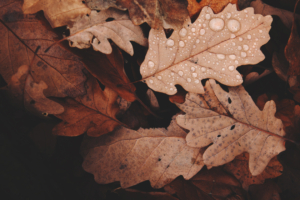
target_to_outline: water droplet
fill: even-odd
[[[217,54],[217,58],[220,59],[225,59],[225,55],[221,54]]]
[[[231,13],[227,13],[226,17],[229,19],[231,17]]]
[[[208,21],[209,20],[211,16],[209,15],[211,14],[206,14],[205,17]]]
[[[203,29],[200,30],[200,35],[204,35],[205,34],[205,30]]]
[[[195,83],[199,83],[199,80],[197,79],[196,78]]]
[[[225,71],[225,68],[222,68],[222,71]]]
[[[241,52],[241,57],[246,57],[247,53],[246,55],[246,52]]]
[[[233,42],[232,45],[235,46],[235,42]]]
[[[235,70],[234,69],[234,66],[230,66],[227,68],[231,71]]]
[[[194,32],[197,30],[194,28],[192,28],[191,31]]]
[[[210,19],[209,26],[213,31],[219,31],[223,29],[224,25],[224,21],[220,18],[215,18],[211,20]]]
[[[168,39],[166,44],[169,46],[174,46],[174,41],[172,39]]]
[[[201,41],[198,39],[197,38],[196,43],[199,43]]]
[[[203,44],[204,43],[207,41],[203,40]]]
[[[235,55],[229,55],[229,58],[233,60],[237,58],[236,57]]]
[[[262,33],[264,31],[260,30],[259,29],[259,33]]]
[[[239,41],[243,41],[243,38],[239,37]]]
[[[175,73],[171,72],[171,75],[174,76],[174,74]]]
[[[249,46],[247,45],[243,45],[243,49],[246,51],[249,50]]]
[[[188,36],[188,39],[191,39],[191,36]]]
[[[153,83],[153,80],[150,79],[149,82],[152,83]]]
[[[245,10],[243,11],[246,13],[249,11]]]
[[[155,44],[155,42],[152,43]]]
[[[160,80],[163,78],[160,76],[156,77]]]
[[[179,44],[180,47],[184,47],[184,45],[185,45],[183,41],[180,41]]]
[[[240,75],[236,75],[237,80],[238,79],[241,79],[241,76]]]
[[[251,35],[247,35],[247,38],[250,39],[251,39]]]
[[[238,64],[238,60],[235,60],[235,63]]]
[[[149,61],[148,63],[148,67],[153,68],[154,66],[154,62],[153,61]]]
[[[206,70],[205,66],[204,68],[203,66],[201,69],[202,72],[205,72]]]
[[[193,48],[196,48],[196,45],[193,45]]]
[[[192,73],[192,75],[194,78],[197,77],[197,73]]]
[[[191,71],[195,72],[193,71],[195,71],[195,67],[191,67]]]
[[[191,79],[189,78],[187,78],[187,82],[191,82]]]
[[[240,46],[238,46],[238,50],[241,50],[243,48]]]
[[[232,39],[236,37],[236,35],[235,34],[231,34],[230,38],[232,38]]]
[[[234,32],[236,32],[240,30],[240,22],[234,19],[232,19],[228,21],[227,26],[229,30],[229,31]]]
[[[188,31],[184,28],[182,28],[179,33],[180,36],[182,37],[186,36],[187,32]]]
[[[181,76],[183,76],[183,72],[181,71],[180,71],[177,73]]]

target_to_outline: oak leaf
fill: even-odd
[[[94,77],[90,77],[86,85],[87,89],[87,95],[77,97],[75,100],[70,98],[65,99],[65,101],[57,101],[65,107],[65,112],[61,114],[55,116],[63,120],[63,121],[53,128],[53,134],[57,135],[68,136],[77,136],[87,132],[87,135],[95,137],[113,131],[116,126],[123,124],[117,120],[115,116],[119,110],[118,105],[116,101],[118,96],[117,93],[112,90],[106,86],[103,92],[97,81]]]
[[[121,6],[116,5],[116,0],[85,0],[86,4],[90,9],[97,10],[105,10],[111,7],[116,8],[122,10],[126,10],[126,8],[124,8]]]
[[[144,38],[143,33],[140,27],[133,24],[129,18],[126,12],[111,8],[100,12],[95,11],[91,11],[91,14],[88,16],[85,15],[77,19],[76,21],[70,29],[70,37],[67,39],[70,40],[70,46],[80,48],[88,48],[92,45],[94,50],[99,51],[106,54],[110,54],[112,50],[110,43],[107,39],[110,39],[118,46],[125,51],[131,55],[133,55],[133,48],[130,42],[131,41],[137,42],[139,45],[147,46],[147,40]],[[109,19],[114,19],[111,21],[106,22]]]
[[[229,4],[220,14],[214,14],[210,7],[203,8],[197,20],[193,24],[188,17],[182,29],[175,29],[171,36],[167,38],[162,28],[158,29],[151,29],[149,36],[149,49],[145,59],[141,66],[140,71],[147,84],[151,89],[171,95],[177,92],[175,85],[180,84],[186,91],[197,93],[205,93],[201,81],[202,79],[211,78],[215,79],[224,84],[230,86],[240,85],[243,80],[236,67],[245,64],[255,64],[263,60],[264,56],[260,50],[261,45],[265,44],[269,39],[268,33],[272,20],[271,16],[262,17],[253,13],[253,8],[248,8],[242,11],[237,11],[235,5]]]
[[[203,159],[208,168],[225,164],[233,160],[238,155],[244,152],[249,152],[249,167],[250,171],[253,176],[259,175],[264,169],[272,158],[285,150],[284,141],[282,137],[286,134],[283,129],[283,125],[280,119],[275,118],[276,107],[274,102],[270,101],[266,103],[262,112],[256,106],[249,95],[242,86],[234,87],[229,87],[229,92],[224,91],[214,80],[210,79],[206,84],[205,90],[205,94],[201,95],[190,93],[186,96],[186,100],[184,104],[177,104],[179,108],[183,110],[186,114],[177,116],[176,121],[182,127],[190,130],[186,138],[188,145],[192,147],[204,147],[212,143],[214,143],[208,147],[203,155]]]
[[[279,161],[278,162],[277,157],[274,157],[269,163],[262,173],[257,176],[252,176],[249,170],[248,163],[249,158],[249,154],[247,153],[243,153],[235,158],[232,162],[226,164],[224,168],[226,171],[234,175],[240,182],[245,190],[248,190],[249,186],[253,184],[263,184],[265,181],[265,179],[274,178],[278,177],[282,174],[283,168]]]
[[[213,168],[209,170],[206,169],[202,170],[192,178],[189,180],[185,180],[180,177],[176,179],[164,188],[164,189],[172,194],[176,193],[180,200],[206,200],[237,199],[241,200],[244,199],[243,190],[239,182],[236,178],[229,174],[225,172],[220,168]]]
[[[72,20],[73,20],[79,16],[85,15],[90,13],[91,11],[83,2],[82,4],[82,0],[28,0],[24,0],[23,8],[24,14],[32,14],[36,13],[41,10],[43,10],[45,16],[53,28],[54,28],[67,25],[72,24]]]
[[[40,81],[39,83],[35,83],[29,71],[29,66],[24,65],[19,67],[17,73],[12,76],[10,81],[7,87],[8,91],[7,91],[11,98],[14,103],[18,104],[23,107],[27,110],[40,115],[43,113],[52,114],[59,114],[64,112],[64,107],[59,104],[47,98],[43,93],[44,89],[48,87],[44,81]]]
[[[122,127],[109,134],[97,138],[87,139],[83,144],[82,150],[84,157],[83,167],[85,171],[93,174],[97,183],[104,184],[110,183],[116,181],[120,181],[121,187],[126,188],[147,180],[149,180],[153,188],[160,188],[169,183],[178,176],[182,174],[185,179],[190,179],[204,166],[202,162],[202,154],[200,148],[188,147],[185,140],[186,133],[173,120],[167,130],[163,128],[149,129],[143,129],[141,128],[137,131],[132,130]]]
[[[4,6],[0,8],[0,17],[3,23],[0,23],[0,41],[2,45],[0,47],[0,73],[6,82],[9,82],[13,74],[15,74],[20,66],[25,65],[30,66],[30,73],[35,83],[41,83],[42,80],[48,87],[43,92],[46,97],[52,96],[55,97],[74,97],[85,94],[84,82],[86,81],[86,77],[83,73],[84,65],[77,56],[58,45],[54,46],[51,50],[46,53],[43,52],[48,46],[55,42],[57,35],[46,27],[37,19],[35,15],[23,15],[21,8],[21,2],[10,0]],[[35,51],[39,47],[41,48],[36,54]]]
[[[145,22],[149,24],[153,28],[157,28],[162,25],[164,28],[172,28],[181,26],[188,15],[187,6],[187,2],[180,0],[116,0],[116,5],[127,8],[131,19],[135,25],[139,25]]]

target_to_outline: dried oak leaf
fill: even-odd
[[[112,54],[103,54],[99,52],[90,49],[82,52],[83,61],[86,65],[86,69],[104,85],[110,88],[119,94],[120,96],[128,101],[132,102],[136,100],[135,90],[137,90],[133,84],[130,84],[130,81],[126,75],[124,71],[124,61],[122,53],[116,46],[117,45],[112,45]]]
[[[264,169],[272,158],[281,152],[285,150],[284,141],[282,138],[285,134],[282,123],[280,119],[275,118],[276,107],[274,102],[270,101],[266,103],[263,111],[259,110],[249,95],[242,86],[234,87],[229,87],[229,94],[221,88],[214,80],[210,79],[206,84],[205,89],[205,94],[201,95],[190,93],[186,96],[186,100],[184,104],[177,104],[179,108],[187,114],[177,116],[176,121],[182,127],[190,130],[186,138],[188,146],[195,147],[204,147],[212,143],[206,150],[203,155],[203,159],[208,168],[225,164],[233,160],[238,155],[244,152],[249,152],[249,165],[250,171],[253,176],[259,175]]]
[[[221,0],[223,1],[217,0],[203,0],[199,2],[199,0],[188,0],[188,6],[187,8],[189,12],[190,17],[197,15],[203,7],[208,6],[215,12],[213,13],[218,13],[222,11],[228,3],[235,4],[237,4],[238,0]]]
[[[181,26],[188,15],[187,6],[187,2],[184,0],[116,0],[117,5],[128,9],[129,14],[131,19],[135,25],[139,25],[145,22],[149,24],[152,28],[156,28],[162,25],[165,29]]]
[[[97,10],[105,10],[111,7],[123,10],[126,10],[126,8],[124,8],[121,6],[116,5],[116,0],[85,0],[86,4],[90,9]]]
[[[255,64],[263,60],[264,56],[260,50],[260,46],[266,43],[269,39],[268,33],[272,20],[271,16],[262,17],[253,13],[253,8],[248,8],[242,11],[237,11],[235,5],[229,4],[220,14],[214,14],[210,7],[204,7],[201,12],[197,20],[192,24],[188,18],[181,30],[175,29],[172,35],[167,39],[163,29],[151,29],[149,37],[149,49],[145,59],[141,66],[140,71],[147,84],[151,89],[171,95],[177,92],[175,85],[180,84],[186,91],[197,93],[205,93],[200,80],[207,78],[213,78],[226,85],[233,86],[240,85],[243,80],[236,67],[245,64]]]
[[[178,200],[178,199],[165,192],[143,192],[138,190],[127,188],[129,189],[123,189],[115,190],[115,194],[116,192],[118,194],[120,199],[141,200]]]
[[[186,133],[173,120],[167,130],[163,128],[149,129],[143,129],[141,128],[137,131],[132,130],[122,127],[109,134],[97,138],[87,139],[83,144],[82,150],[84,155],[83,169],[86,171],[93,174],[97,183],[104,184],[110,183],[116,181],[120,181],[121,187],[126,188],[147,180],[149,180],[153,188],[160,188],[169,183],[178,176],[182,174],[185,179],[189,179],[195,175],[203,166],[201,149],[187,146],[185,139]]]
[[[284,52],[287,59],[289,63],[289,67],[287,75],[293,76],[297,76],[300,75],[300,58],[299,60],[300,54],[300,47],[299,49],[300,44],[300,40],[297,28],[297,24],[295,14],[296,9],[299,1],[296,2],[295,8],[293,22],[289,39]],[[299,19],[298,22],[300,21]]]
[[[147,46],[147,40],[144,36],[142,31],[140,27],[133,24],[129,18],[126,12],[112,8],[99,12],[95,11],[91,11],[91,14],[88,16],[85,15],[77,19],[76,21],[70,29],[70,37],[68,38],[70,46],[75,47],[82,49],[91,47],[92,45],[94,50],[99,51],[106,54],[110,54],[112,50],[110,43],[108,39],[110,39],[118,46],[129,54],[133,56],[133,48],[130,42],[131,41],[137,42],[139,45]],[[106,21],[109,19],[115,19],[111,21]]]
[[[282,174],[283,168],[279,161],[278,162],[277,157],[272,158],[271,160],[267,166],[262,173],[257,176],[252,176],[249,170],[248,163],[249,158],[249,154],[247,153],[243,153],[235,158],[232,162],[226,164],[224,169],[228,172],[234,175],[240,182],[245,190],[248,190],[249,186],[253,184],[263,184],[265,181],[265,179],[274,178],[278,177]]]
[[[53,134],[57,135],[68,136],[77,136],[87,132],[87,135],[95,137],[105,134],[114,130],[115,127],[123,124],[114,117],[119,110],[118,104],[116,102],[118,94],[106,86],[103,92],[100,86],[97,81],[94,77],[90,77],[87,83],[87,94],[83,96],[79,96],[74,100],[70,98],[66,98],[65,101],[57,101],[65,107],[65,112],[61,114],[55,116],[63,120],[63,121],[53,128]]]
[[[281,189],[275,182],[271,180],[267,180],[264,184],[258,185],[251,185],[249,188],[249,196],[254,200],[276,200],[287,199],[291,199],[293,198],[281,198],[281,195],[278,193],[281,193]],[[290,185],[291,182],[290,181],[288,185]],[[291,195],[289,195],[289,197],[293,196]],[[295,199],[295,200],[299,198],[299,197]]]
[[[71,24],[73,20],[79,16],[85,15],[90,13],[91,11],[83,2],[82,0],[28,0],[24,0],[23,8],[24,14],[32,14],[37,12],[41,10],[43,10],[45,16],[53,28],[67,25]]]
[[[209,170],[206,169],[202,170],[192,178],[189,180],[185,180],[180,177],[176,179],[172,182],[169,185],[165,186],[165,190],[175,194],[182,200],[223,200],[232,199],[232,200],[236,199],[240,200],[245,199],[241,185],[237,179],[231,175],[225,172],[220,168],[213,168]]]
[[[85,94],[84,82],[86,81],[86,77],[83,73],[84,65],[77,56],[58,45],[54,46],[49,52],[45,53],[43,52],[50,45],[55,42],[56,34],[46,27],[33,15],[23,15],[21,8],[21,1],[8,0],[0,9],[0,17],[3,23],[0,23],[0,73],[6,82],[9,82],[13,74],[15,74],[20,66],[25,65],[30,66],[30,73],[35,83],[41,83],[42,80],[48,87],[43,92],[46,97],[52,96],[55,97],[65,97],[67,96],[74,97]],[[40,49],[36,54],[34,53],[38,46]]]
[[[29,71],[29,67],[26,65],[24,65],[19,67],[18,71],[12,76],[10,81],[7,86],[8,91],[7,91],[11,98],[14,103],[18,104],[22,107],[24,106],[25,109],[34,113],[39,114],[45,113],[52,114],[59,114],[64,112],[64,107],[59,104],[47,98],[42,92],[48,87],[44,81],[40,81],[39,83],[35,83]]]

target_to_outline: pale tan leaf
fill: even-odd
[[[32,14],[37,12],[41,10],[43,10],[45,16],[53,28],[71,24],[73,20],[79,16],[86,15],[84,14],[89,14],[91,10],[84,4],[82,0],[24,0],[23,9],[24,14]]]
[[[204,166],[202,160],[202,153],[201,149],[187,146],[185,139],[186,134],[173,120],[167,130],[162,128],[150,129],[140,129],[136,131],[122,127],[107,135],[85,140],[83,144],[82,151],[85,156],[83,164],[84,171],[94,174],[95,181],[101,184],[106,184],[116,181],[120,181],[122,188],[129,187],[144,181],[149,180],[153,188],[160,188],[169,183],[178,176],[182,174],[185,179],[190,179]]]
[[[110,54],[112,50],[110,43],[107,39],[110,39],[117,45],[122,49],[131,55],[133,55],[133,48],[130,41],[134,41],[141,45],[146,46],[148,41],[144,38],[143,33],[140,27],[133,24],[129,18],[126,12],[121,11],[116,9],[111,8],[100,12],[94,11],[91,12],[90,16],[83,16],[82,18],[78,18],[73,26],[70,30],[71,37],[69,37],[70,42],[70,46],[80,48],[80,49],[87,48],[93,46],[94,50],[99,51],[106,54]],[[108,18],[113,18],[113,21],[106,22]]]
[[[263,172],[264,169],[272,158],[285,150],[284,141],[281,136],[285,135],[282,122],[274,116],[276,111],[276,107],[274,102],[270,101],[265,104],[263,111],[259,110],[249,95],[242,86],[234,87],[229,87],[229,94],[221,88],[214,80],[210,79],[205,85],[206,94],[210,91],[211,95],[199,95],[193,93],[189,93],[184,104],[177,104],[179,108],[183,110],[187,114],[176,116],[177,123],[182,127],[190,130],[186,138],[188,145],[192,147],[204,147],[212,143],[207,149],[203,155],[203,159],[208,168],[225,164],[233,160],[238,155],[244,152],[249,152],[249,168],[252,175],[255,176]],[[217,103],[221,104],[216,109],[222,108],[223,110],[216,110],[212,105],[217,105]]]
[[[185,90],[196,93],[204,93],[203,87],[201,83],[201,79],[211,78],[215,79],[224,84],[230,86],[240,85],[243,80],[236,68],[241,65],[250,64],[255,64],[263,60],[264,56],[259,48],[268,41],[269,37],[268,33],[272,20],[271,16],[262,17],[253,13],[253,8],[248,8],[242,11],[237,11],[235,5],[230,4],[220,13],[216,14],[208,7],[203,8],[197,20],[193,24],[188,18],[181,30],[175,29],[171,36],[167,39],[163,29],[151,29],[149,37],[149,49],[145,59],[141,66],[140,71],[147,84],[151,89],[171,95],[177,92],[175,85],[178,84],[182,85]]]

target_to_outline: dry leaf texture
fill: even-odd
[[[203,8],[197,20],[192,24],[188,18],[181,30],[175,29],[172,35],[167,39],[163,29],[151,29],[149,37],[149,49],[145,59],[141,66],[140,71],[148,86],[154,90],[172,95],[178,92],[174,85],[178,84],[182,85],[185,90],[196,93],[205,93],[200,80],[207,78],[213,78],[226,85],[231,86],[240,85],[243,80],[236,68],[241,65],[248,64],[255,64],[263,60],[264,56],[260,50],[261,45],[265,44],[269,39],[268,33],[272,19],[270,15],[265,17],[253,14],[253,8],[248,8],[242,11],[237,11],[235,5],[229,4],[220,14],[214,14],[210,7]]]
[[[24,14],[32,14],[37,12],[41,10],[43,10],[45,16],[53,28],[71,24],[73,20],[79,16],[86,15],[84,14],[89,14],[91,10],[84,4],[82,0],[28,0],[24,0],[23,8]]]
[[[133,55],[133,48],[130,41],[134,41],[141,45],[146,46],[148,41],[144,38],[143,33],[140,27],[133,24],[126,13],[122,11],[111,8],[104,11],[97,12],[93,10],[89,16],[84,15],[82,18],[78,18],[76,22],[70,30],[71,35],[69,38],[70,42],[70,46],[80,48],[88,48],[92,45],[94,50],[99,51],[106,54],[110,54],[112,50],[110,43],[107,39],[110,39],[117,45],[122,49],[131,55]],[[113,21],[106,22],[108,18],[113,18]]]
[[[209,146],[203,155],[203,159],[208,168],[221,165],[231,161],[238,155],[244,152],[249,152],[249,168],[252,175],[255,176],[263,172],[269,161],[276,155],[285,150],[284,139],[273,135],[284,136],[285,134],[281,120],[275,118],[276,107],[274,102],[270,101],[266,103],[263,112],[259,110],[249,95],[242,86],[234,87],[229,87],[229,94],[221,88],[214,80],[210,79],[206,84],[206,93],[203,95],[198,95],[193,93],[189,93],[184,104],[176,104],[187,114],[183,115],[179,115],[176,119],[178,124],[183,127],[190,130],[186,138],[188,146],[197,147],[203,147],[213,143],[211,146]]]
[[[104,184],[110,183],[116,181],[120,181],[122,188],[129,187],[144,181],[149,180],[153,188],[160,188],[169,183],[178,176],[182,174],[185,179],[189,179],[195,175],[203,166],[202,155],[199,148],[196,148],[187,146],[185,139],[186,134],[183,130],[179,128],[174,120],[167,130],[162,128],[152,129],[140,129],[136,131],[122,127],[107,135],[96,138],[90,141],[86,140],[84,145],[90,149],[89,151],[83,148],[83,151],[88,151],[83,163],[84,170],[95,175],[94,176],[97,183]]]
[[[87,94],[76,98],[76,101],[72,99],[67,99],[63,101],[58,102],[63,105],[65,109],[65,112],[59,115],[54,115],[64,121],[60,123],[53,129],[53,133],[57,135],[70,136],[77,136],[82,134],[86,131],[89,136],[99,136],[107,133],[113,130],[116,126],[123,124],[114,117],[119,110],[118,104],[116,102],[118,96],[116,92],[107,87],[102,91],[96,79],[91,76],[88,81],[86,86],[87,90]]]

